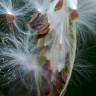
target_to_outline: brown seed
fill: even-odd
[[[59,0],[55,7],[55,11],[58,11],[62,8],[64,0]]]
[[[31,71],[27,73],[24,78],[26,79],[24,80],[32,80],[32,71]]]
[[[50,94],[49,92],[48,96],[52,96],[51,92]]]
[[[52,74],[52,68],[50,60],[46,60],[46,62],[43,67],[46,72],[48,73],[47,76],[49,79],[50,80],[51,80]]]
[[[62,81],[66,82],[67,75],[64,71],[63,69],[62,71],[58,73],[58,78],[61,82]]]
[[[44,86],[41,86],[41,90],[42,96],[48,96],[50,92],[50,84],[48,80],[46,78],[42,77],[42,82],[40,83]]]
[[[75,20],[79,19],[79,15],[77,11],[78,10],[72,10],[71,14],[70,15],[71,20]]]
[[[60,93],[63,87],[63,85],[61,81],[57,78],[54,82],[54,84],[58,93]]]
[[[48,70],[48,71],[52,70],[50,60],[46,60],[46,63],[44,65],[44,69]]]
[[[58,82],[54,81],[53,86],[53,95],[52,96],[59,96],[60,93],[57,87],[59,87],[57,85],[59,84],[55,84]],[[56,95],[54,95],[54,94],[55,94]]]
[[[36,13],[34,16],[33,15],[29,21],[29,24],[35,23],[34,22],[38,17],[40,13]]]
[[[39,26],[39,29],[43,29],[42,30],[47,26],[49,26],[48,22],[47,25],[45,22],[41,22],[43,23]]]
[[[49,24],[42,24],[39,28],[39,32],[43,31],[49,28]]]
[[[6,19],[7,23],[12,23],[15,19],[16,21],[16,16],[13,14],[6,14]]]
[[[40,29],[39,27],[39,31],[37,33],[37,37],[38,39],[42,38],[46,36],[50,30],[49,28],[49,24],[45,25],[47,24],[43,25],[42,25]]]

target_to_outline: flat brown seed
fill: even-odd
[[[12,23],[16,18],[17,17],[13,14],[6,14],[6,19],[7,23]]]
[[[55,7],[55,11],[58,11],[62,8],[64,0],[59,0]]]
[[[47,35],[50,30],[49,28],[49,24],[43,26],[42,27],[37,33],[37,37],[38,39],[41,38],[45,37]]]
[[[29,21],[29,24],[35,23],[33,22],[38,18],[39,14],[40,13],[36,13],[34,16],[33,15]]]
[[[79,15],[77,11],[78,10],[72,10],[71,14],[70,15],[71,20],[74,20],[79,19]]]
[[[27,73],[24,78],[26,79],[24,80],[32,80],[32,71],[31,71]]]

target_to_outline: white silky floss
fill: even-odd
[[[78,6],[78,0],[67,0],[69,8],[76,10],[77,10]]]

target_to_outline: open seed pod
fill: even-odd
[[[38,28],[37,37],[38,37],[38,41],[36,50],[34,51],[38,58],[38,63],[41,67],[40,76],[41,77],[37,79],[40,81],[38,81],[40,85],[39,86],[39,95],[42,96],[61,96],[64,91],[65,91],[69,81],[71,74],[73,66],[75,56],[76,46],[76,33],[75,24],[74,20],[75,20],[79,17],[78,13],[75,9],[70,6],[69,1],[65,0],[53,0],[52,2],[51,0],[49,6],[45,14],[39,13],[39,15],[37,15],[37,14],[33,16],[33,20],[31,24],[33,23],[33,26],[38,20],[42,20],[41,24]],[[77,2],[76,5],[74,2],[74,6],[77,6]],[[46,16],[42,18],[42,16]],[[71,0],[70,2],[72,2]]]

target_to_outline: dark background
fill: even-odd
[[[69,81],[69,85],[66,93],[65,96],[96,96],[96,34],[91,32],[88,28],[84,27],[84,34],[83,34],[79,32],[77,30],[77,51],[74,67],[70,82]],[[81,65],[81,67],[76,67],[79,65]],[[84,37],[83,35],[84,35],[86,36]],[[81,28],[83,28],[82,26]]]

